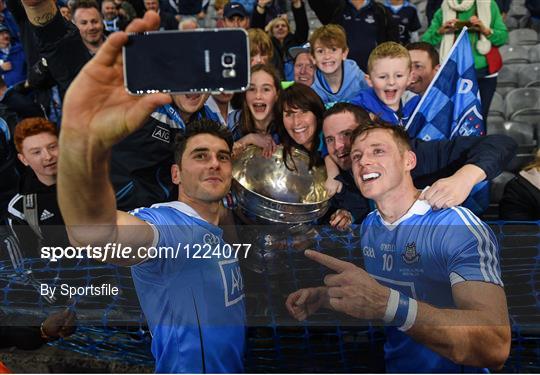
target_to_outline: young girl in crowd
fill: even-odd
[[[275,134],[275,127],[276,114],[275,105],[280,94],[280,82],[276,70],[271,66],[267,64],[259,64],[251,67],[251,79],[249,88],[245,93],[242,108],[230,117],[232,123],[229,124],[235,141],[233,149],[233,155],[238,156],[249,145],[255,145],[262,148],[264,157],[270,157],[276,149],[276,143],[273,138],[273,134]]]

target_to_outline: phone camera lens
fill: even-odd
[[[222,55],[222,63],[223,67],[230,68],[232,68],[235,64],[235,55],[230,53],[226,53]]]

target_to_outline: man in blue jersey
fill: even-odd
[[[131,214],[116,210],[115,194],[109,178],[109,158],[112,146],[139,128],[154,109],[172,102],[171,95],[155,94],[138,97],[128,95],[123,86],[122,46],[128,42],[127,33],[119,32],[113,34],[74,80],[65,98],[63,126],[59,144],[68,145],[66,152],[59,155],[58,185],[59,203],[72,245],[111,248],[111,244],[133,250],[122,254],[109,251],[93,257],[116,264],[132,266],[132,273],[139,299],[152,334],[152,352],[156,361],[156,372],[179,373],[226,373],[243,371],[243,357],[245,345],[245,316],[243,282],[236,254],[227,251],[218,224],[221,200],[230,189],[232,168],[231,161],[232,138],[229,132],[210,120],[195,121],[186,130],[175,147],[176,164],[171,169],[173,182],[180,185],[178,200],[135,210]],[[127,32],[141,32],[158,28],[160,18],[151,10],[141,19],[134,20],[127,28]]]
[[[355,181],[364,196],[375,201],[377,210],[368,215],[361,227],[361,243],[366,271],[352,264],[318,252],[306,251],[308,257],[334,270],[336,274],[325,276],[323,287],[302,289],[289,295],[286,304],[289,311],[295,318],[302,320],[321,307],[331,308],[360,319],[379,320],[388,324],[385,351],[386,371],[391,372],[481,372],[484,367],[501,368],[509,354],[511,336],[509,327],[506,299],[500,274],[497,243],[492,231],[466,208],[457,207],[434,211],[425,201],[419,200],[420,191],[415,188],[410,173],[416,164],[416,156],[411,150],[407,134],[399,127],[377,125],[358,129],[352,136],[351,160]]]

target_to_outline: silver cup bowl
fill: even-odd
[[[292,153],[295,167],[293,171],[286,167],[282,156],[283,150],[279,145],[271,158],[263,158],[260,148],[252,146],[246,149],[244,153],[233,163],[233,191],[237,198],[239,207],[249,216],[256,217],[259,223],[264,222],[272,223],[295,224],[311,222],[323,216],[329,208],[329,197],[325,189],[324,184],[327,177],[324,166],[309,169],[309,156],[304,152],[295,148]],[[293,163],[289,162],[289,167]]]

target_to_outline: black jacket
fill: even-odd
[[[64,222],[57,201],[57,194],[56,185],[47,186],[40,182],[33,171],[28,167],[21,179],[18,194],[15,195],[8,205],[9,224],[18,241],[20,247],[14,246],[7,249],[14,252],[11,259],[34,258],[40,258],[39,246],[67,246],[69,243],[64,226]],[[36,199],[32,202],[27,202],[27,204],[33,203],[37,208],[37,214],[39,225],[44,240],[40,243],[38,237],[34,231],[29,225],[24,213],[25,195],[36,194]],[[21,264],[13,264],[16,267]]]
[[[499,218],[505,220],[540,220],[540,190],[520,175],[519,175],[506,184],[503,196],[499,204]]]
[[[367,61],[370,53],[377,45],[387,41],[394,41],[399,43],[399,29],[390,12],[386,7],[374,0],[367,5],[358,10],[347,0],[309,0],[309,4],[321,22],[321,23],[326,24],[332,23],[340,25],[345,29],[349,50],[348,58],[355,60],[363,71],[367,72]]]
[[[514,156],[517,148],[517,143],[510,137],[503,135],[490,135],[482,137],[457,137],[452,140],[448,140],[424,142],[416,139],[412,141],[412,147],[417,157],[417,166],[411,173],[416,188],[422,189],[432,184],[438,180],[452,175],[465,164],[472,164],[478,166],[486,173],[488,181],[497,176]],[[353,216],[355,224],[361,223],[370,210],[368,199],[363,197],[354,182],[351,171],[342,171],[337,179],[343,183],[343,190],[332,198],[331,206],[334,211],[340,208],[348,210]]]

